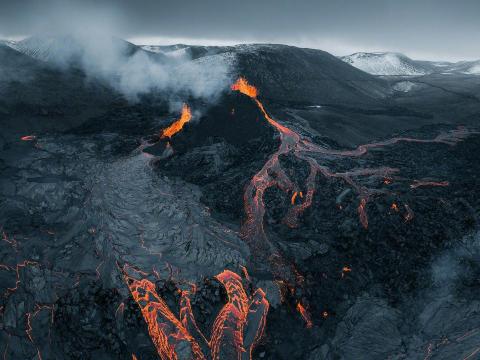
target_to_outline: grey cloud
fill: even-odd
[[[107,21],[117,22],[118,35],[129,37],[169,37],[193,39],[215,39],[219,41],[249,41],[286,43],[315,47],[322,47],[326,50],[344,54],[350,50],[388,50],[404,52],[413,57],[448,58],[456,59],[467,58],[480,58],[480,50],[475,40],[480,34],[480,23],[477,18],[480,11],[480,2],[473,0],[448,1],[444,0],[338,0],[334,1],[316,0],[246,0],[242,1],[222,0],[180,0],[172,1],[150,0],[119,0],[114,1],[69,1],[69,7],[74,10],[78,4],[90,4]],[[0,0],[2,10],[0,16],[0,34],[12,36],[32,33],[47,22],[52,24],[63,21],[75,21],[77,10],[58,12],[58,8],[69,9],[66,5],[58,6],[58,1],[42,1],[26,0],[12,1]]]

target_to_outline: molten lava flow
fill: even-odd
[[[165,360],[177,359],[176,347],[182,346],[189,349],[192,354],[194,359],[205,359],[197,342],[188,332],[181,322],[175,316],[170,310],[164,301],[158,295],[155,288],[155,284],[146,279],[138,280],[127,275],[128,266],[124,266],[124,278],[134,299],[140,307],[143,316],[147,324],[149,333],[160,357]]]
[[[32,135],[28,135],[26,136],[22,136],[20,139],[23,141],[32,141],[36,139],[36,136]]]
[[[295,204],[295,200],[298,194],[299,193],[295,191],[293,195],[292,196],[291,201],[291,205],[294,205]]]
[[[298,195],[301,198],[303,198],[303,192],[300,191],[300,192],[295,191],[292,196],[291,201],[291,205],[295,205],[295,201]]]
[[[239,275],[227,270],[215,277],[226,288],[228,300],[214,321],[210,342],[204,336],[196,323],[191,306],[190,297],[190,291],[181,291],[179,321],[157,293],[155,288],[155,284],[146,279],[138,280],[128,274],[132,271],[137,274],[145,275],[127,264],[123,268],[124,278],[134,299],[137,303],[148,326],[149,333],[160,357],[165,360],[179,359],[178,349],[182,349],[182,358],[185,358],[185,349],[188,349],[188,359],[206,359],[204,349],[209,349],[213,360],[228,359],[250,359],[253,349],[263,335],[269,304],[262,289],[257,289],[250,298],[246,293]],[[195,286],[192,286],[192,292],[195,292]]]
[[[300,314],[304,320],[307,328],[311,328],[313,325],[313,323],[309,314],[305,308],[301,303],[302,302],[298,302],[297,305],[297,310]]]
[[[185,124],[191,120],[192,114],[191,116],[191,111],[188,105],[184,104],[182,108],[182,113],[179,119],[162,131],[161,139],[162,138],[166,138],[166,137],[170,138],[177,133],[182,130]]]
[[[230,271],[225,271],[216,276],[217,280],[223,284],[228,294],[228,302],[222,309],[214,322],[212,335],[210,343],[212,354],[212,359],[216,360],[225,359],[238,359],[242,358],[242,353],[247,353],[250,357],[254,346],[262,336],[264,331],[267,313],[269,305],[262,290],[258,289],[249,300],[242,285],[240,276]]]
[[[267,112],[263,104],[258,98],[258,90],[241,76],[231,87],[232,91],[237,91],[251,98],[257,106],[267,122],[277,130],[280,136],[280,146],[268,159],[261,169],[255,174],[246,187],[244,194],[244,205],[246,218],[242,228],[242,236],[256,257],[253,259],[254,265],[260,268],[268,264],[278,283],[285,284],[290,289],[297,284],[302,277],[298,276],[292,265],[287,263],[279,253],[276,247],[267,237],[263,223],[265,212],[264,195],[268,188],[277,187],[287,193],[293,193],[290,202],[291,206],[283,222],[291,228],[298,226],[298,218],[305,210],[311,206],[316,188],[316,179],[318,174],[328,178],[338,179],[342,181],[357,194],[359,202],[357,209],[360,222],[364,228],[368,229],[368,217],[366,209],[367,201],[377,196],[387,193],[385,189],[368,188],[360,182],[360,178],[366,178],[368,184],[370,179],[380,178],[386,186],[393,182],[392,176],[400,170],[388,167],[359,169],[345,172],[334,172],[326,165],[347,158],[359,157],[366,154],[370,149],[391,146],[401,142],[429,144],[442,144],[453,145],[464,139],[471,134],[466,128],[460,128],[440,134],[432,139],[419,139],[403,137],[396,137],[388,140],[362,145],[352,150],[337,150],[315,144],[299,135],[299,134],[274,120]],[[279,158],[287,154],[292,155],[300,161],[306,161],[311,168],[304,185],[306,192],[302,202],[298,202],[298,191],[300,187],[291,180],[281,166]],[[407,207],[406,221],[413,219],[413,211]]]
[[[295,191],[290,202],[294,206],[285,219],[285,223],[292,227],[296,226],[297,217],[311,205],[315,187],[316,176],[319,173],[326,177],[339,178],[356,191],[359,197],[358,215],[361,223],[366,229],[368,225],[368,219],[366,211],[366,204],[369,197],[385,193],[381,190],[369,189],[359,184],[355,179],[361,177],[382,177],[385,184],[390,184],[394,181],[390,176],[399,170],[394,168],[362,169],[341,173],[336,173],[320,163],[320,160],[330,161],[347,157],[358,157],[364,155],[371,149],[394,145],[401,142],[422,143],[436,143],[453,145],[471,134],[467,129],[461,128],[440,134],[433,139],[419,139],[403,137],[398,137],[379,142],[362,145],[353,150],[336,150],[317,145],[301,137],[295,132],[279,123],[269,116],[258,97],[258,90],[241,76],[231,87],[232,90],[238,91],[252,98],[267,121],[271,125],[279,132],[281,140],[279,148],[267,161],[261,170],[253,177],[244,194],[245,209],[247,217],[243,231],[250,243],[257,243],[257,247],[269,248],[269,245],[259,246],[258,240],[264,238],[263,221],[264,212],[263,195],[268,188],[276,186],[285,191]],[[289,179],[279,164],[279,156],[288,154],[292,154],[300,160],[307,161],[310,165],[310,174],[307,178],[306,183],[307,192],[303,204],[295,205],[297,197],[295,189],[298,187]],[[435,186],[446,186],[445,183],[437,183],[429,182],[428,185]],[[419,183],[420,187],[428,183]]]
[[[253,86],[249,84],[245,78],[241,77],[230,87],[234,91],[238,91],[252,98],[256,98],[258,95],[258,90]]]

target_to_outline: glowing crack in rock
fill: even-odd
[[[228,300],[219,313],[214,322],[209,342],[197,325],[191,306],[190,295],[195,292],[195,286],[192,286],[192,291],[181,291],[180,310],[178,319],[173,313],[162,298],[157,294],[154,283],[145,278],[139,280],[134,277],[139,275],[143,276],[147,274],[134,269],[131,265],[124,265],[122,272],[131,294],[138,305],[147,324],[149,334],[162,360],[191,359],[199,360],[210,358],[217,360],[239,359],[244,360],[251,359],[252,351],[263,335],[265,327],[269,304],[262,289],[257,289],[251,296],[247,295],[243,286],[241,277],[227,269],[215,277],[224,286],[228,296]],[[205,355],[205,349],[210,350],[210,356]]]

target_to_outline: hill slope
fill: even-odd
[[[256,84],[262,94],[272,100],[283,103],[324,104],[369,104],[379,102],[389,94],[390,90],[386,83],[347,64],[330,54],[320,50],[301,48],[286,45],[268,44],[249,44],[230,47],[204,47],[190,46],[184,48],[195,61],[206,61],[221,57],[235,63],[233,76],[244,76]]]
[[[413,76],[418,75],[424,75],[433,72],[433,68],[425,63],[413,60],[402,54],[397,53],[385,52],[371,53],[359,52],[347,56],[341,57],[342,60],[361,70],[373,75],[409,75]]]

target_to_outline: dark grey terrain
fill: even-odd
[[[240,231],[245,217],[243,197],[246,186],[280,145],[279,135],[249,98],[229,89],[229,82],[212,102],[182,89],[174,94],[166,87],[130,99],[105,79],[89,76],[76,61],[61,67],[31,49],[26,42],[23,47],[0,44],[0,230],[0,353],[7,359],[132,359],[132,353],[140,360],[159,358],[139,309],[122,278],[120,267],[127,263],[156,275],[157,290],[177,314],[179,290],[187,282],[196,282],[198,290],[191,302],[199,325],[208,335],[213,321],[227,294],[213,277],[226,268],[241,274],[241,266],[248,268],[253,286],[265,289],[270,305],[265,334],[253,354],[253,359],[477,359],[480,355],[480,234],[480,169],[479,154],[480,82],[479,75],[433,73],[420,76],[372,76],[323,51],[280,45],[241,45],[234,47],[171,46],[142,49],[128,43],[125,59],[140,52],[157,64],[170,63],[173,52],[181,51],[187,62],[207,66],[230,60],[228,78],[232,83],[240,74],[256,86],[268,113],[282,125],[328,149],[353,149],[360,145],[399,136],[426,140],[464,126],[470,134],[454,144],[402,142],[370,151],[363,156],[325,162],[333,172],[388,166],[400,170],[392,179],[380,177],[359,178],[361,185],[381,190],[382,195],[371,199],[366,206],[369,223],[366,230],[359,221],[357,196],[351,185],[335,178],[318,176],[312,205],[300,216],[299,227],[291,228],[281,221],[289,209],[291,197],[275,186],[265,191],[265,231],[277,250],[304,277],[304,284],[283,295],[277,275],[254,267],[256,252],[247,245]],[[170,140],[174,152],[165,157],[165,141],[157,135],[180,115],[171,102],[186,101],[193,109],[193,120]],[[301,185],[308,176],[308,164],[288,155],[278,159],[286,173]],[[300,301],[309,311],[313,325],[309,329],[295,307]],[[448,186],[411,186],[416,180],[448,182]],[[39,38],[33,43],[45,50]]]

